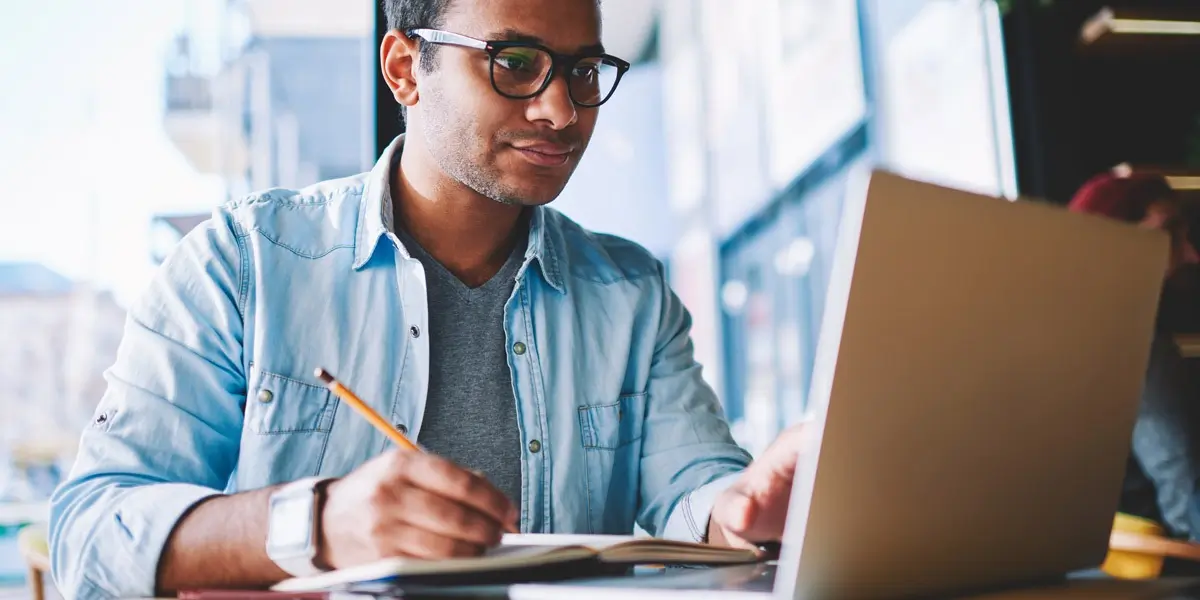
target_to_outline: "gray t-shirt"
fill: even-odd
[[[426,275],[429,309],[430,378],[424,417],[417,441],[428,450],[465,468],[481,472],[519,507],[521,493],[521,446],[504,329],[504,308],[514,289],[515,279],[527,246],[527,239],[519,242],[506,262],[492,279],[477,288],[470,288],[431,256],[400,226],[395,232],[414,258],[422,262]]]

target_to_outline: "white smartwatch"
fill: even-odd
[[[280,488],[270,496],[268,518],[267,554],[281,569],[295,577],[316,575],[325,571],[317,563],[321,511],[325,484],[331,479],[313,477],[296,481]]]

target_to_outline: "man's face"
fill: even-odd
[[[558,71],[543,93],[528,100],[509,99],[497,93],[491,84],[488,53],[480,50],[445,45],[439,46],[433,71],[417,73],[419,100],[409,113],[417,112],[424,143],[444,173],[484,196],[508,204],[543,205],[560,195],[578,164],[594,130],[598,109],[577,107],[569,96],[567,83]],[[508,40],[535,41],[558,53],[573,54],[583,48],[599,46],[601,25],[598,3],[594,0],[454,0],[441,26],[443,30],[487,41]]]

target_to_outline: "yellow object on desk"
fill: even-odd
[[[1123,579],[1152,579],[1160,576],[1163,565],[1163,556],[1128,550],[1113,549],[1110,539],[1110,549],[1101,568],[1108,575]],[[1147,536],[1161,537],[1164,532],[1161,526],[1153,521],[1118,512],[1114,519],[1113,534],[1132,533]]]
[[[1109,552],[1101,568],[1108,575],[1123,579],[1154,579],[1161,575],[1165,558],[1171,557],[1200,563],[1200,545],[1167,538],[1161,525],[1150,520],[1121,513],[1115,516],[1113,529],[1110,535]]]

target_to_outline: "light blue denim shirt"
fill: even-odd
[[[398,137],[369,174],[321,183],[299,191],[275,189],[224,205],[179,244],[130,313],[116,362],[106,373],[108,389],[82,436],[76,466],[52,498],[50,541],[54,580],[67,597],[152,596],[160,553],[178,518],[200,499],[315,476],[341,476],[390,447],[388,439],[322,387],[312,374],[315,366],[328,369],[383,415],[418,436],[424,412],[429,368],[427,296],[423,269],[390,231],[389,171],[404,139]],[[635,521],[652,534],[673,539],[701,540],[714,498],[750,460],[732,440],[720,405],[694,360],[688,313],[668,287],[661,264],[643,248],[620,238],[588,232],[551,208],[537,208],[532,215],[529,246],[503,316],[522,447],[521,531],[529,532],[631,533]]]

